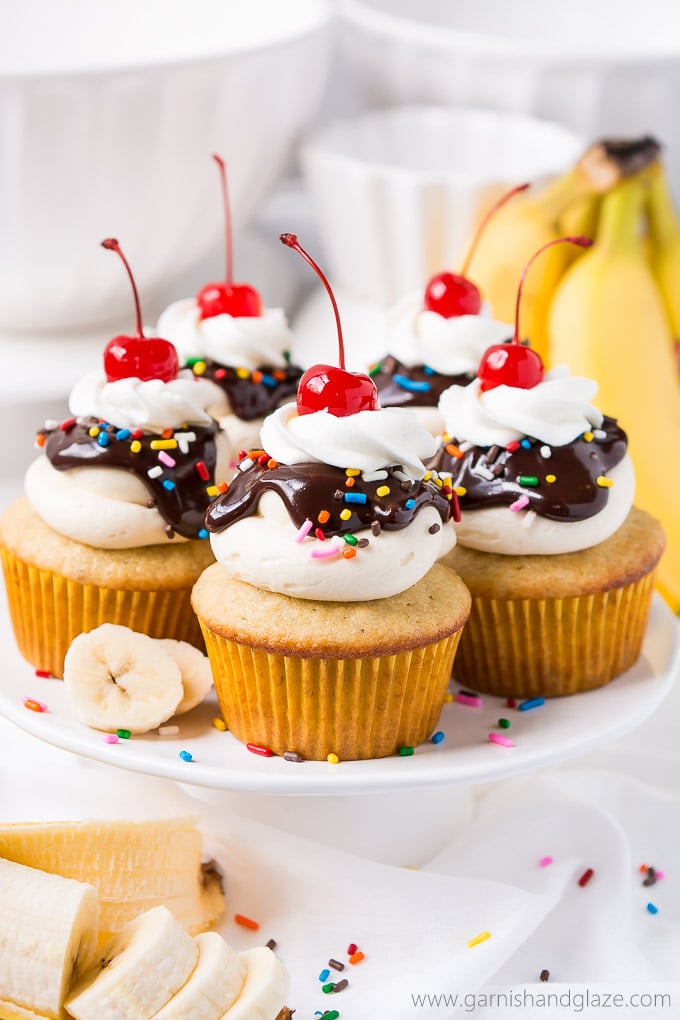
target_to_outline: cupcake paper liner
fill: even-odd
[[[64,657],[73,639],[79,634],[93,629],[106,622],[124,625],[153,637],[168,637],[189,642],[204,650],[204,646],[198,622],[190,603],[191,587],[159,590],[114,589],[92,584],[86,584],[25,562],[4,547],[1,551],[10,614],[17,644],[23,657],[37,669],[48,671],[57,677],[62,678]]]
[[[299,753],[304,759],[325,760],[330,752],[345,760],[385,757],[426,740],[433,732],[442,708],[461,631],[429,645],[391,655],[343,659],[291,657],[238,643],[215,633],[202,623],[205,642],[212,667],[216,691],[225,722],[236,738],[245,743],[256,743],[280,755],[287,751]]]
[[[599,593],[559,598],[506,600],[474,596],[470,618],[464,629],[456,659],[454,673],[456,681],[482,692],[507,697],[548,697],[572,694],[602,686],[631,667],[640,655],[654,590],[653,571],[633,583]]]

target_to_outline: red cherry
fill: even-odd
[[[205,285],[199,292],[197,296],[197,302],[201,310],[201,319],[209,318],[222,314],[228,314],[234,317],[256,317],[261,316],[263,308],[262,301],[257,291],[247,283],[237,283],[229,284],[222,282],[212,282]]]
[[[111,382],[126,378],[138,378],[144,381],[158,378],[167,383],[175,378],[179,370],[178,355],[173,344],[161,338],[146,338],[143,333],[140,304],[137,288],[129,265],[116,239],[110,238],[101,242],[102,247],[117,253],[125,266],[132,288],[136,315],[136,336],[119,335],[110,340],[105,348],[103,359],[107,381]]]
[[[481,295],[475,284],[460,275],[445,271],[433,277],[429,282],[425,291],[424,300],[424,308],[440,315],[444,318],[448,318],[466,315],[478,315],[481,308]]]
[[[532,388],[542,381],[544,376],[544,367],[540,354],[519,342],[519,324],[522,287],[527,273],[536,258],[545,250],[557,244],[566,242],[576,244],[582,247],[590,247],[593,243],[591,239],[581,236],[556,238],[543,245],[533,254],[524,267],[519,280],[515,314],[515,330],[511,341],[493,345],[485,351],[477,371],[481,391],[486,391],[501,385],[525,389]]]
[[[211,318],[221,314],[228,314],[234,317],[258,317],[262,315],[263,305],[260,295],[255,288],[246,283],[233,283],[232,231],[227,181],[226,166],[224,160],[214,153],[213,158],[219,168],[225,221],[226,275],[224,282],[212,282],[205,285],[198,293],[197,300],[201,314],[201,319]]]
[[[339,367],[322,364],[315,365],[306,370],[299,381],[297,396],[297,412],[301,415],[323,410],[338,417],[343,417],[366,410],[372,411],[380,409],[377,387],[369,375],[358,372],[350,372],[345,369],[344,346],[341,323],[336,300],[329,283],[322,271],[301,246],[295,234],[285,233],[280,235],[281,242],[299,253],[315,271],[321,280],[330,298],[336,319],[339,353]]]
[[[504,204],[515,195],[526,190],[530,185],[526,183],[513,188],[502,196],[487,213],[481,222],[472,240],[460,274],[456,274],[445,271],[433,277],[427,285],[424,296],[424,309],[440,315],[445,318],[479,314],[482,303],[480,292],[476,285],[465,276],[473,254],[489,221]]]

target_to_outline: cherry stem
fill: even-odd
[[[471,261],[483,234],[489,222],[502,207],[513,197],[517,194],[525,191],[531,186],[528,182],[514,187],[498,199],[497,201],[485,215],[478,227],[474,235],[462,267],[460,275],[465,277]]]
[[[224,160],[216,153],[211,156],[219,168],[224,212],[225,226],[226,270],[226,284],[231,286],[233,279],[233,251],[232,232],[229,197],[228,192],[226,164]]]
[[[338,336],[339,356],[339,366],[343,371],[345,368],[345,356],[342,329],[339,312],[334,294],[326,277],[319,267],[309,255],[301,246],[296,235],[289,233],[282,233],[279,238],[282,243],[298,252],[314,270],[321,280],[330,298],[333,308],[335,316]]]
[[[140,302],[138,292],[132,272],[126,258],[121,249],[117,240],[113,238],[108,238],[101,242],[101,246],[108,250],[116,252],[122,260],[128,275],[132,288],[135,306],[137,337],[144,340]]]
[[[540,247],[531,257],[525,265],[520,277],[517,293],[515,315],[515,328],[513,338],[513,343],[520,343],[519,336],[520,305],[523,284],[529,269],[538,256],[546,250],[560,243],[571,243],[587,249],[593,245],[593,239],[579,235],[577,236],[567,236],[554,239]]]

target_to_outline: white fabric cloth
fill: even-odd
[[[415,1020],[419,1017],[531,1018],[576,1017],[674,1020],[680,1016],[680,753],[676,735],[680,696],[678,684],[658,711],[636,731],[583,758],[529,775],[474,788],[350,798],[268,798],[197,790],[94,763],[45,745],[0,719],[0,821],[88,817],[132,817],[194,810],[201,816],[207,851],[218,859],[227,877],[228,912],[220,931],[237,950],[273,939],[293,979],[289,1003],[301,1020],[334,1007],[343,1020]],[[322,993],[319,975],[331,957],[347,963],[346,946],[353,941],[365,954],[365,961],[327,979],[349,978],[349,987],[336,995]],[[672,997],[672,1004],[645,1008],[627,1002],[632,995]],[[649,889],[642,886],[642,863],[663,871],[665,876]],[[258,919],[261,929],[255,934],[232,922],[236,912]],[[591,1010],[582,1004],[586,993],[607,1004]],[[594,869],[592,880],[582,889],[577,881],[587,868]],[[487,930],[492,936],[471,949],[467,942]],[[447,1005],[427,996],[459,995]],[[551,972],[548,983],[538,981],[543,969]],[[650,901],[659,908],[655,916],[645,908]],[[537,862],[548,855],[554,859],[548,867]]]

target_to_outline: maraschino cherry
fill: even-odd
[[[218,166],[220,173],[225,221],[226,276],[224,281],[207,283],[198,293],[197,300],[201,313],[201,319],[211,318],[221,314],[227,314],[234,317],[261,317],[263,307],[261,297],[254,287],[246,283],[234,283],[232,276],[232,237],[230,207],[227,184],[226,165],[220,156],[213,154],[213,158]]]
[[[111,339],[105,347],[103,359],[107,381],[112,382],[127,378],[138,378],[143,381],[158,379],[168,382],[176,378],[179,368],[178,356],[174,345],[168,341],[158,337],[146,338],[143,333],[140,304],[137,288],[129,265],[116,239],[108,238],[101,242],[102,247],[117,253],[125,266],[132,287],[136,316],[136,336],[119,335]]]
[[[322,364],[313,365],[305,371],[299,381],[297,395],[297,410],[299,415],[324,411],[341,418],[365,410],[380,410],[380,405],[376,385],[368,375],[358,372],[351,372],[345,369],[344,344],[338,307],[328,280],[318,266],[300,245],[296,235],[289,233],[280,234],[281,242],[299,253],[315,271],[323,283],[332,303],[337,327],[339,354],[339,367]]]
[[[513,188],[502,196],[487,213],[481,222],[472,240],[460,274],[445,271],[434,276],[427,285],[424,296],[424,309],[438,314],[445,318],[479,314],[482,303],[480,292],[476,285],[465,276],[475,251],[488,222],[509,199],[528,188],[529,184],[525,183]]]
[[[490,346],[483,355],[477,371],[481,391],[487,391],[501,385],[524,389],[532,388],[540,383],[544,376],[544,367],[540,355],[534,350],[520,342],[520,307],[522,288],[527,273],[536,258],[544,251],[559,243],[570,243],[589,248],[593,243],[591,239],[581,236],[567,236],[550,241],[538,249],[527,262],[520,276],[516,301],[514,334],[511,341]]]

